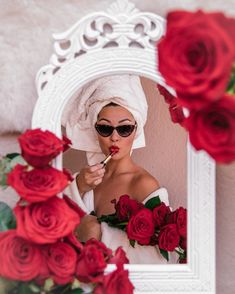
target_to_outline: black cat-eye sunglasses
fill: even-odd
[[[95,123],[95,128],[98,133],[99,134],[104,137],[106,137],[111,136],[114,130],[116,130],[118,134],[122,137],[127,137],[131,135],[134,130],[137,126],[137,125],[136,121],[134,125],[130,124],[124,125],[120,125],[115,127],[110,125],[102,124]]]

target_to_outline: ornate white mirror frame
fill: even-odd
[[[157,69],[155,43],[159,41],[165,30],[165,20],[161,17],[152,13],[141,12],[131,3],[126,0],[118,0],[111,5],[107,11],[95,12],[84,17],[64,33],[54,35],[54,51],[49,64],[41,68],[36,79],[38,94],[38,99],[33,113],[32,128],[48,129],[61,138],[61,118],[64,107],[70,98],[87,82],[96,78],[107,75],[130,73],[146,77],[166,87],[163,78]],[[187,151],[187,183],[188,215],[188,264],[166,265],[125,265],[130,271],[130,276],[136,288],[136,293],[150,292],[155,293],[215,293],[215,163],[203,152],[196,152],[188,142]],[[57,168],[62,168],[62,157],[58,157],[54,163]]]

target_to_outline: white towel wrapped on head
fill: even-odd
[[[147,111],[148,107],[145,95],[141,85],[140,78],[134,75],[125,74],[123,75],[114,75],[100,78],[90,82],[81,89],[76,98],[68,102],[63,113],[62,122],[66,129],[66,133],[72,142],[72,148],[86,151],[89,166],[90,165],[95,164],[104,159],[104,155],[103,155],[99,145],[96,131],[94,126],[97,120],[97,117],[102,108],[106,105],[112,102],[117,104],[127,109],[134,117],[137,123],[137,129],[135,138],[133,144],[132,149],[144,147],[145,145],[144,129],[143,129],[147,119]]]

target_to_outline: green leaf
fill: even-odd
[[[20,155],[19,153],[10,153],[6,155],[7,158],[12,159]]]
[[[234,65],[233,70],[231,74],[231,77],[227,87],[226,92],[230,94],[235,94],[235,67]]]
[[[71,284],[66,284],[64,285],[56,285],[47,293],[54,294],[70,294],[71,292]]]
[[[29,286],[30,290],[34,293],[40,293],[41,291],[40,287],[33,283],[30,283]]]
[[[188,258],[187,257],[187,251],[183,249],[180,247],[179,247],[174,250],[179,256],[179,260],[182,259]]]
[[[1,159],[0,164],[0,187],[1,185],[3,189],[7,187],[8,186],[7,183],[7,175],[11,170],[12,169],[10,165],[11,161],[9,158],[4,157],[4,158]]]
[[[108,224],[111,226],[115,227],[119,229],[124,230],[126,229],[126,225],[124,224],[120,224],[122,223],[118,224]]]
[[[23,164],[27,163],[25,161],[20,154],[16,153],[10,153],[12,154],[8,154],[1,159],[0,162],[0,187],[1,185],[4,190],[8,185],[7,184],[7,176],[10,171],[18,164]]]
[[[83,290],[84,289],[78,288],[76,289],[70,290],[70,291],[66,293],[70,294],[80,294],[84,293]]]
[[[131,246],[134,248],[135,244],[135,240],[129,240]]]
[[[1,158],[0,165],[0,169],[2,170],[10,163],[11,159],[10,159],[5,156],[6,157]]]
[[[158,196],[156,196],[152,198],[147,201],[144,206],[149,209],[152,210],[157,206],[159,206],[161,203],[160,197]]]
[[[1,189],[6,189],[8,187],[7,180],[7,175],[3,174],[5,175],[0,175],[0,186],[3,188]]]
[[[18,281],[14,281],[6,279],[2,277],[0,277],[0,293],[6,293],[11,294],[18,293],[18,291],[16,291],[18,287],[16,286],[20,283]]]
[[[4,202],[0,202],[0,231],[5,231],[7,230],[16,228],[16,220],[14,215],[10,207],[5,203]]]
[[[75,278],[73,282],[71,287],[72,289],[76,289],[80,287],[80,283],[81,284],[79,280]]]
[[[97,218],[98,222],[105,222],[109,224],[111,223],[112,224],[119,222],[119,221],[116,214],[114,213],[115,214],[105,215],[100,216],[102,217]]]
[[[16,293],[21,294],[34,294],[34,291],[33,293],[29,286],[30,285],[24,282],[23,282],[21,283],[20,284],[18,288],[18,292]]]
[[[168,261],[169,261],[169,256],[168,251],[166,251],[162,249],[159,248],[160,250],[161,255]]]
[[[13,158],[11,160],[10,164],[11,168],[14,168],[17,164],[26,165],[26,161],[23,159],[21,155],[18,155]]]
[[[53,279],[49,278],[45,280],[47,281],[44,282],[44,290],[46,291],[50,291],[51,289],[54,285]]]
[[[128,221],[123,222],[117,224],[120,226],[126,226],[128,223]]]

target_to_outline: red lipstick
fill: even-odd
[[[104,164],[104,166],[108,163],[114,154],[118,153],[119,149],[120,148],[116,146],[112,146],[108,149],[110,149],[110,153],[102,162],[101,160],[101,164]]]

